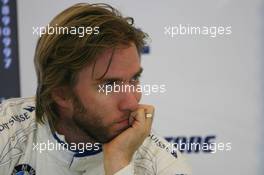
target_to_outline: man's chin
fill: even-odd
[[[109,139],[105,139],[105,142],[100,142],[103,143],[108,143],[115,139],[117,137],[131,126],[126,126],[128,127],[125,127],[114,132],[114,134],[112,134],[112,135],[107,138]]]
[[[111,135],[107,134],[109,135],[105,134],[99,135],[94,136],[94,140],[97,142],[101,143],[102,144],[109,143],[110,142],[120,134],[122,132],[117,132],[119,133],[115,133]]]

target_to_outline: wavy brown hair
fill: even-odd
[[[78,73],[86,66],[90,64],[95,64],[96,60],[96,56],[110,48],[114,49],[120,45],[127,45],[134,43],[139,53],[144,45],[147,35],[143,32],[135,27],[134,24],[133,18],[129,17],[124,17],[115,9],[111,6],[106,4],[93,4],[81,3],[72,6],[57,15],[48,26],[77,27],[86,27],[99,28],[99,34],[87,34],[82,37],[71,34],[44,34],[39,39],[36,47],[34,60],[38,83],[37,85],[36,98],[36,121],[42,123],[47,119],[51,126],[51,129],[54,130],[54,124],[58,118],[58,114],[56,108],[56,104],[51,95],[54,89],[63,86],[72,89],[76,83]]]

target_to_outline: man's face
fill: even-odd
[[[137,109],[141,97],[141,93],[137,92],[113,92],[107,94],[99,91],[99,87],[106,85],[111,86],[114,82],[119,85],[123,84],[134,85],[138,84],[138,77],[142,70],[140,66],[140,59],[136,48],[134,44],[129,47],[124,47],[121,49],[115,49],[109,69],[102,79],[98,80],[106,71],[113,50],[109,49],[99,56],[94,67],[94,75],[93,72],[93,66],[89,66],[80,71],[78,78],[78,81],[74,89],[74,93],[75,97],[73,101],[73,108],[71,111],[72,118],[79,128],[83,130],[87,135],[91,137],[96,141],[103,143],[105,143],[111,140],[116,136],[129,127],[129,121],[128,119],[131,112]]]

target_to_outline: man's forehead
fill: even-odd
[[[106,50],[103,54],[99,55],[93,68],[93,78],[96,79],[100,78],[104,75],[105,78],[111,77],[124,78],[128,78],[140,70],[140,60],[136,47],[133,45],[129,46],[131,47],[127,47],[119,49],[110,49]]]

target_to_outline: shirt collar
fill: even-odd
[[[103,154],[102,147],[103,146],[99,145],[99,149],[93,150],[85,150],[81,151],[77,149],[74,150],[65,148],[64,145],[67,145],[66,141],[64,136],[57,133],[58,132],[52,133],[49,126],[47,122],[44,125],[40,126],[40,130],[39,130],[41,138],[40,141],[45,143],[49,142],[55,145],[55,149],[46,151],[47,155],[47,156],[51,156],[53,157],[62,163],[67,167],[72,170],[79,171],[85,171],[88,169],[92,171],[92,170],[96,169],[103,170]]]

